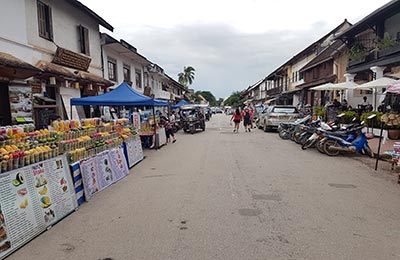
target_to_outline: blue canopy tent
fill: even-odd
[[[124,82],[116,88],[110,92],[105,93],[100,95],[81,98],[72,98],[70,102],[71,106],[71,116],[72,114],[72,106],[82,105],[83,106],[91,105],[104,106],[153,106],[153,113],[155,116],[155,106],[168,106],[168,102],[159,100],[153,99],[140,93],[136,91],[130,86]],[[154,132],[156,135],[156,124],[154,124]]]
[[[168,106],[168,102],[159,100],[153,99],[140,93],[136,91],[130,86],[124,82],[116,88],[110,92],[100,95],[81,98],[71,98],[71,106],[75,105],[84,105],[113,106]]]
[[[191,104],[185,100],[182,100],[180,101],[176,104],[172,106],[172,110],[173,109],[179,108],[184,105]]]

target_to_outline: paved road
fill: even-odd
[[[52,259],[85,260],[111,259],[118,260],[136,259],[151,260],[190,260],[221,259],[228,260],[279,259],[316,259],[320,260],[357,259],[400,259],[400,187],[394,182],[394,177],[382,172],[376,173],[359,159],[343,157],[331,158],[312,150],[303,151],[292,142],[280,140],[276,133],[265,133],[259,130],[248,133],[233,134],[228,124],[228,116],[216,115],[208,125],[208,129],[195,135],[179,134],[177,143],[170,144],[158,151],[147,151],[147,158],[133,169],[128,177],[97,195],[77,211],[12,255],[7,260],[27,259],[34,260]]]

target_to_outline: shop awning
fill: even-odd
[[[185,100],[182,100],[180,101],[176,104],[171,107],[174,109],[179,108],[184,105],[191,104]]]
[[[87,97],[83,98],[75,98],[71,99],[71,105],[95,105],[116,106],[168,106],[168,102],[159,100],[153,99],[142,94],[136,91],[125,82],[110,92],[96,96]]]
[[[105,79],[102,77],[95,74],[81,71],[78,74],[79,77],[83,80],[88,82],[89,83],[93,83],[99,85],[106,86],[110,86],[114,85],[114,83],[110,81]]]
[[[35,65],[39,68],[42,69],[44,74],[48,74],[51,76],[60,76],[67,79],[78,80],[80,76],[76,75],[64,67],[47,61],[41,60]]]
[[[0,76],[3,77],[12,78],[25,79],[36,75],[41,73],[43,71],[42,70],[14,56],[7,53],[1,52],[0,53]]]

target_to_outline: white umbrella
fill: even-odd
[[[376,111],[377,107],[377,90],[380,89],[386,88],[391,85],[400,81],[391,78],[385,77],[383,77],[378,79],[359,85],[359,86],[354,88],[354,89],[359,90],[369,90],[373,89],[374,93],[374,102],[373,107]]]
[[[342,90],[353,89],[359,85],[351,81],[347,81],[347,82],[338,83],[334,84],[332,83],[328,83],[315,87],[311,88],[311,90],[317,90],[321,91],[326,90],[332,91],[337,90]]]
[[[328,88],[334,84],[332,83],[326,83],[312,88],[309,89],[312,90],[316,90],[320,91],[327,90],[332,90]]]
[[[387,88],[388,86],[393,84],[397,82],[397,80],[391,78],[383,77],[378,79],[377,79],[360,85],[354,89],[364,90],[377,89]]]

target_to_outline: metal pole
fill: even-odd
[[[378,152],[376,158],[375,171],[377,171],[378,163],[380,155],[381,144],[382,140],[383,130],[383,122],[381,122],[381,127],[379,139]]]
[[[71,119],[70,117],[71,121],[73,118],[72,109],[72,105],[70,105],[70,113],[71,113],[70,115]]]
[[[156,150],[158,149],[157,144],[157,138],[156,127],[157,129],[156,122],[156,116],[155,111],[155,107],[153,104],[153,108],[154,124],[154,144],[153,144]]]

